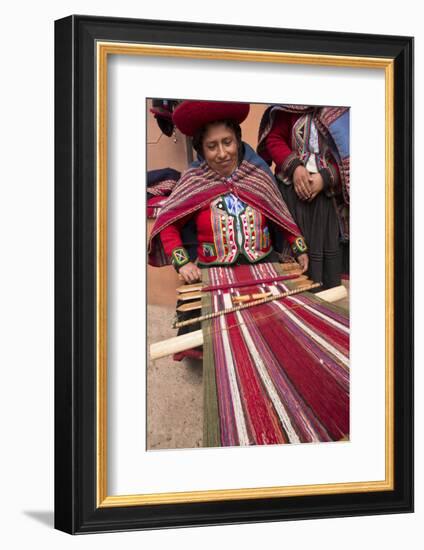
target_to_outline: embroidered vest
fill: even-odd
[[[266,218],[258,211],[244,203],[233,194],[226,194],[213,201],[210,206],[210,218],[213,242],[199,242],[198,255],[199,264],[211,265],[233,264],[241,254],[251,263],[254,263],[262,259],[272,251],[269,229],[266,222]]]

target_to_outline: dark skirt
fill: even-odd
[[[280,191],[293,217],[300,229],[308,246],[309,264],[307,275],[315,282],[322,282],[322,286],[319,291],[336,286],[341,285],[341,273],[342,267],[341,248],[339,236],[339,226],[334,201],[323,193],[319,193],[312,202],[302,201],[297,197],[293,185],[279,184]]]

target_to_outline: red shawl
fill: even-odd
[[[164,229],[178,220],[196,211],[220,196],[229,193],[234,193],[244,202],[256,209],[282,229],[296,237],[302,235],[282,198],[273,176],[265,162],[256,155],[252,148],[245,144],[245,155],[243,160],[232,176],[228,179],[218,174],[209,167],[205,161],[187,170],[177,183],[172,193],[161,210],[150,235],[148,250],[148,261],[150,265],[159,266],[169,264],[170,262],[163,249],[159,234]]]

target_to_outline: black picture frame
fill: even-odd
[[[284,29],[234,26],[82,16],[73,15],[55,22],[55,382],[55,527],[71,534],[140,529],[223,524],[409,512],[413,510],[413,43],[412,37],[355,34]],[[389,59],[394,65],[394,253],[394,288],[393,315],[396,320],[394,332],[394,442],[393,446],[394,482],[392,490],[219,501],[101,507],[98,500],[97,455],[96,305],[97,301],[96,239],[96,45],[98,41],[158,44],[248,50]]]

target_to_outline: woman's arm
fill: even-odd
[[[290,148],[291,117],[288,113],[278,112],[275,117],[273,126],[265,140],[266,148],[276,166],[276,173],[281,175],[283,178],[291,180],[297,167],[304,166],[302,161],[298,157],[296,153]]]
[[[311,197],[311,179],[309,174],[302,162],[292,150],[289,145],[290,141],[291,121],[290,115],[279,111],[276,115],[273,126],[266,139],[266,148],[276,166],[276,174],[280,174],[283,179],[292,180],[295,191],[300,200],[309,200]]]
[[[186,283],[195,282],[201,278],[201,271],[190,259],[189,255],[183,244],[181,237],[181,228],[186,224],[190,217],[185,217],[170,225],[160,232],[160,236],[165,253],[171,258],[171,261],[175,268],[183,278]]]
[[[294,236],[296,235],[286,233],[286,238],[290,245],[293,253],[302,270],[301,273],[303,273],[307,271],[309,264],[309,258],[307,252],[308,249],[303,236]]]
[[[186,283],[193,283],[201,280],[201,271],[195,263],[189,262],[183,266],[179,269],[179,273],[183,278]]]
[[[306,253],[299,255],[296,260],[299,264],[301,268],[301,273],[305,273],[307,271],[309,264],[309,258],[307,254]]]

